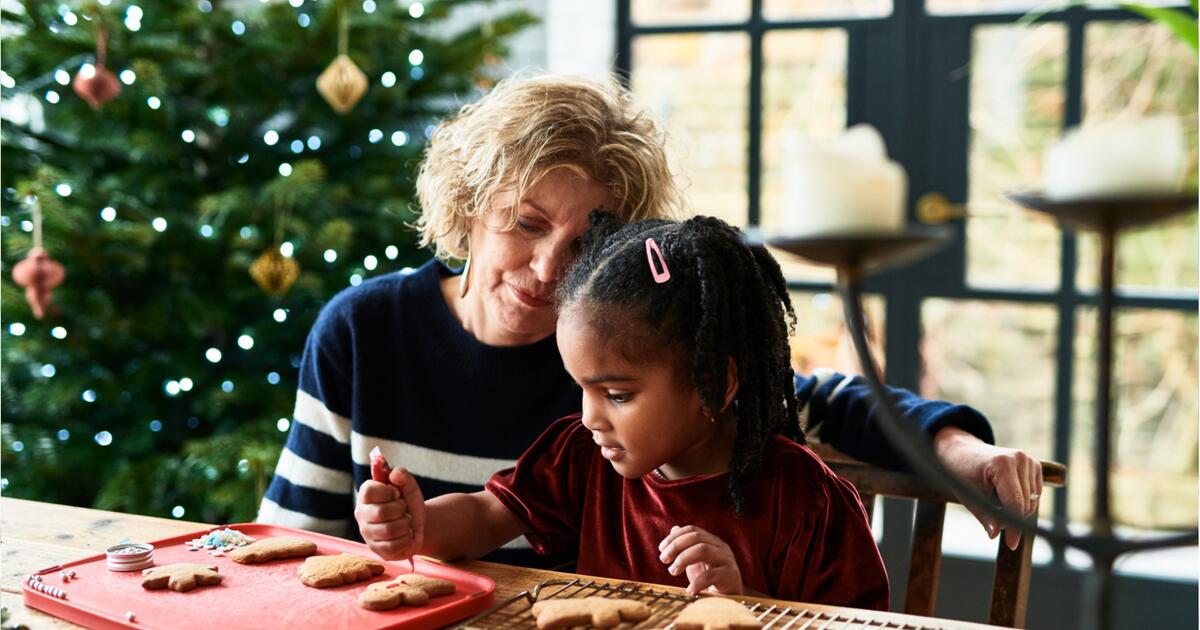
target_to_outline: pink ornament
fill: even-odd
[[[103,104],[116,98],[121,91],[121,84],[117,77],[103,65],[97,64],[92,71],[81,70],[72,81],[72,86],[77,95],[86,102],[93,109],[97,109]]]
[[[51,291],[65,280],[65,270],[61,264],[53,260],[43,248],[35,247],[29,251],[25,259],[15,265],[12,273],[15,283],[26,289],[26,298],[36,319],[42,319],[51,301]]]
[[[94,65],[85,65],[75,77],[72,82],[72,86],[77,95],[86,102],[95,110],[105,103],[117,97],[121,91],[121,84],[117,77],[106,68],[106,52],[107,32],[102,27],[97,34],[97,50],[96,61]]]

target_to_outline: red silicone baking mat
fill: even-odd
[[[451,624],[489,608],[495,584],[484,576],[416,558],[417,573],[454,582],[458,588],[454,595],[434,598],[424,607],[401,607],[388,611],[367,611],[358,605],[357,596],[369,584],[410,572],[409,562],[384,562],[385,572],[371,580],[329,589],[310,588],[301,583],[296,573],[304,558],[282,560],[256,565],[235,564],[228,556],[214,557],[203,551],[189,551],[184,543],[221,527],[151,542],[154,546],[155,566],[184,562],[216,565],[223,579],[220,585],[196,588],[188,592],[142,589],[140,571],[120,573],[106,569],[106,556],[101,554],[41,571],[44,583],[67,592],[65,601],[34,590],[23,581],[25,605],[91,628],[162,628],[208,630],[215,628],[259,629],[306,628],[365,630],[388,628],[433,628]],[[258,539],[284,535],[302,537],[317,543],[319,556],[347,553],[379,560],[365,545],[330,536],[278,526],[259,524],[238,524],[226,526]],[[58,572],[74,568],[78,577],[64,583]],[[125,613],[133,611],[135,618],[130,624]]]

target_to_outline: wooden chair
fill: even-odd
[[[947,502],[960,503],[955,497],[939,491],[916,475],[885,469],[856,460],[827,445],[818,444],[811,447],[835,472],[855,485],[870,517],[877,495],[914,499],[916,503],[912,548],[904,613],[931,616],[934,610],[941,559],[942,535]],[[1030,581],[1033,538],[1023,535],[1017,549],[1011,550],[999,539],[988,624],[1020,628],[1024,626]],[[1044,485],[1059,487],[1065,485],[1066,467],[1060,463],[1042,461]]]

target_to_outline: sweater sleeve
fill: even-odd
[[[302,358],[296,402],[288,435],[274,474],[259,509],[257,521],[342,536],[352,533],[354,488],[350,445],[352,397],[351,377],[352,363],[351,329],[339,312],[339,302],[335,299],[324,310],[308,336]]]
[[[876,403],[866,380],[859,376],[850,377],[828,370],[817,370],[810,376],[794,375],[796,393],[801,409],[801,421],[809,441],[827,443],[853,457],[888,468],[908,470],[908,464],[883,433]],[[901,421],[915,425],[931,438],[944,427],[953,426],[967,431],[986,443],[993,444],[995,440],[991,426],[983,415],[971,407],[923,399],[906,390],[888,387],[893,405],[899,412]]]

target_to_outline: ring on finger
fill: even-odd
[[[1035,493],[1030,493],[1029,498],[1031,500],[1036,500],[1040,498],[1040,493],[1034,492]]]

